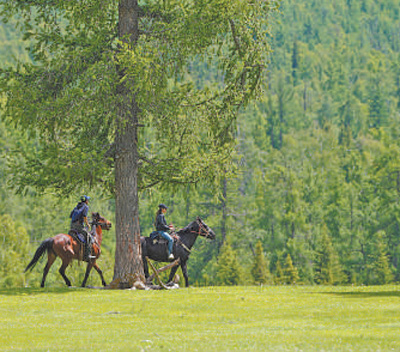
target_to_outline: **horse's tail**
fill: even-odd
[[[29,270],[34,268],[34,267],[37,263],[39,259],[43,256],[45,252],[51,250],[53,245],[54,239],[52,238],[48,238],[42,242],[36,251],[33,258],[26,268],[24,272],[26,272]]]

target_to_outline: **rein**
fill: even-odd
[[[179,236],[179,235],[176,236],[177,240],[177,244],[178,242],[184,249],[190,253],[193,251],[187,247],[181,240]]]

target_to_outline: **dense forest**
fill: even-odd
[[[185,226],[198,215],[217,233],[217,240],[211,243],[199,237],[188,265],[190,281],[197,285],[275,284],[381,284],[400,281],[400,2],[392,0],[339,0],[333,3],[327,0],[282,0],[280,13],[271,17],[271,53],[264,93],[258,102],[240,113],[237,122],[237,145],[234,159],[236,174],[230,174],[214,189],[201,184],[169,188],[155,187],[141,192],[140,221],[142,236],[151,233],[158,202],[169,204],[167,220],[173,222],[177,228]],[[0,285],[38,285],[42,265],[25,277],[22,272],[40,241],[57,233],[68,231],[70,212],[81,194],[60,198],[51,194],[40,194],[32,188],[14,189],[14,180],[18,178],[19,153],[35,143],[35,138],[6,123],[0,123],[0,216],[3,224],[0,228]],[[21,60],[31,60],[20,35],[11,22],[0,25],[0,64],[5,65]],[[94,186],[81,192],[92,197],[91,208],[113,221],[115,203]],[[115,239],[112,231],[105,235],[102,257],[99,262],[107,281],[111,280]],[[189,79],[202,86],[213,79],[214,69],[193,62]],[[74,265],[74,283],[78,284],[83,278],[84,268]],[[62,285],[58,274],[49,275],[48,284]],[[97,282],[97,276],[93,274],[92,282]]]

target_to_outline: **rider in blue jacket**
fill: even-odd
[[[95,256],[91,256],[91,252],[92,238],[89,232],[90,226],[87,217],[88,212],[89,208],[89,203],[90,197],[85,195],[81,197],[80,201],[77,205],[72,211],[70,215],[71,223],[70,227],[71,231],[77,233],[77,236],[83,235],[86,243],[85,248],[85,258],[89,260],[95,258]]]

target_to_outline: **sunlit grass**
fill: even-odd
[[[82,350],[105,351],[235,351],[400,351],[400,286],[366,287],[301,287],[215,287],[183,289],[170,291],[115,291],[80,289],[29,289],[0,290],[0,350],[41,351],[75,351]]]

